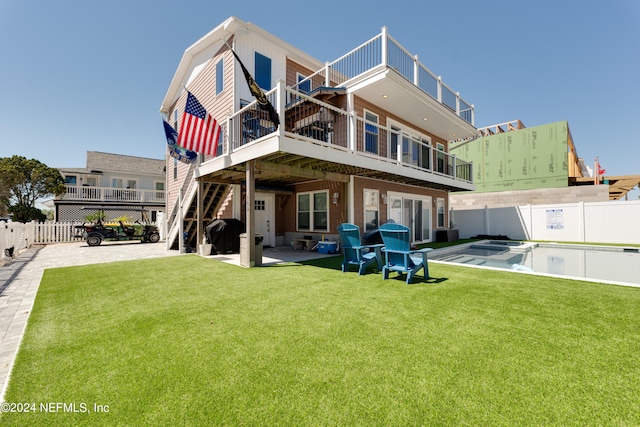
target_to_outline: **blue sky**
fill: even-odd
[[[184,50],[232,14],[259,26],[322,61],[332,61],[387,28],[391,35],[476,108],[476,126],[480,127],[518,119],[528,127],[567,120],[579,154],[590,166],[597,155],[608,175],[640,174],[640,143],[636,127],[640,119],[640,0],[611,0],[603,4],[572,0],[524,2],[500,0],[423,1],[397,0],[389,3],[353,2],[328,0],[314,3],[295,1],[158,1],[115,0],[100,2],[81,0],[0,0],[0,72],[1,116],[0,157],[19,155],[37,159],[52,167],[84,167],[88,150],[161,158],[166,152],[159,107]]]

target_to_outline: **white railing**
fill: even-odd
[[[34,222],[26,224],[27,229],[31,229],[31,243],[36,244],[62,243],[78,241],[82,239],[82,229],[75,228],[84,224],[81,222],[47,222],[41,223]]]
[[[164,203],[165,199],[165,192],[161,190],[122,189],[121,188],[82,186],[78,186],[66,185],[66,192],[61,196],[61,200],[90,201],[108,202],[112,201],[116,202],[149,203]]]
[[[339,87],[349,80],[354,78],[376,67],[385,66],[394,70],[467,122],[474,126],[474,106],[463,99],[460,94],[451,88],[419,61],[417,56],[413,55],[388,34],[385,26],[381,33],[333,62],[326,64],[324,68],[297,83],[292,89],[308,93],[322,86]]]
[[[317,100],[303,93],[287,88],[280,81],[278,86],[267,94],[274,105],[278,105],[279,91],[284,91],[283,103],[285,108],[280,108],[280,127],[289,137],[342,150],[346,150],[396,163],[405,166],[471,183],[472,179],[472,164],[436,148],[421,140],[409,137],[388,126],[382,126],[329,104]],[[229,152],[232,153],[266,136],[274,134],[275,129],[267,114],[254,102],[231,116],[229,120]]]

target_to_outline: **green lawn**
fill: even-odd
[[[367,426],[452,425],[490,426],[539,425],[640,425],[640,289],[430,263],[433,280],[407,285],[400,278],[383,281],[380,274],[340,273],[338,257],[307,263],[245,269],[195,255],[46,270],[6,395],[7,402],[35,403],[36,413],[6,413],[0,416],[0,425],[44,426],[91,425],[224,425]]]

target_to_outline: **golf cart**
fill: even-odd
[[[160,240],[160,236],[158,228],[149,222],[146,209],[140,208],[102,207],[97,209],[94,207],[83,207],[83,209],[88,209],[102,211],[111,210],[140,212],[143,222],[142,224],[136,219],[133,224],[125,224],[122,220],[118,220],[115,225],[104,225],[104,215],[98,215],[94,222],[88,225],[75,226],[82,234],[82,238],[86,241],[89,246],[97,246],[101,244],[103,240],[116,241],[135,240],[139,240],[143,243],[156,243]]]

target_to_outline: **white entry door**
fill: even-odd
[[[263,235],[263,246],[274,246],[275,242],[275,195],[271,193],[257,193],[255,194],[254,203],[255,225],[256,230],[255,233]]]

